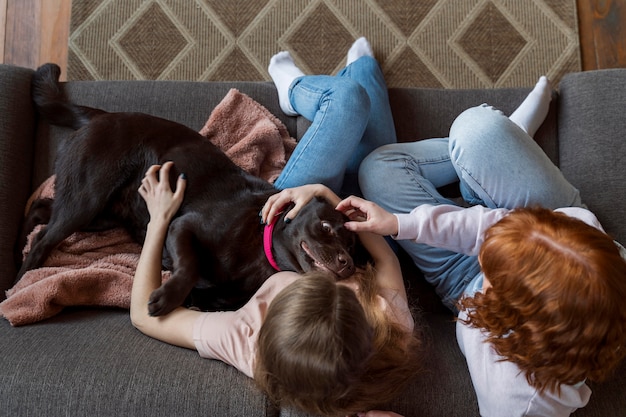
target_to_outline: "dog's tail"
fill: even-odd
[[[45,120],[52,124],[77,129],[87,124],[92,117],[97,114],[103,113],[101,110],[93,109],[76,105],[70,101],[63,86],[59,81],[61,70],[58,65],[51,63],[47,63],[38,68],[32,78],[32,97],[39,113]]]

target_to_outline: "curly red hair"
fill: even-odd
[[[502,357],[518,365],[531,385],[541,390],[558,391],[560,384],[574,384],[587,379],[598,381],[605,379],[617,366],[626,355],[626,264],[613,240],[606,234],[575,218],[543,208],[524,208],[513,211],[487,231],[479,256],[482,269],[491,286],[485,292],[461,299],[460,308],[468,312],[467,324],[487,331],[487,339]]]

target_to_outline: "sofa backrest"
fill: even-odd
[[[594,212],[607,232],[622,244],[626,243],[626,69],[613,69],[567,74],[560,83],[561,103],[558,116],[561,169],[568,180],[580,190],[583,202]]]
[[[34,145],[33,141],[35,126],[34,122],[35,118],[30,92],[30,83],[33,70],[6,65],[0,65],[0,300],[4,299],[4,291],[10,287],[16,275],[16,271],[14,259],[14,247],[24,210],[26,200],[30,190],[30,177],[32,170],[32,162]]]

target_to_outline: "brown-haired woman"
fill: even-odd
[[[302,276],[294,272],[278,272],[268,279],[247,304],[237,311],[219,312],[201,312],[181,307],[164,316],[152,318],[147,311],[150,295],[161,283],[161,262],[162,248],[168,225],[182,201],[186,182],[183,177],[179,177],[175,192],[171,191],[168,179],[172,163],[168,162],[162,166],[152,166],[145,176],[140,193],[146,202],[151,216],[146,238],[135,274],[131,297],[131,319],[134,326],[147,335],[174,345],[198,350],[202,357],[221,360],[234,366],[249,377],[253,377],[264,391],[281,404],[295,406],[306,411],[330,416],[351,414],[370,409],[388,402],[402,390],[420,368],[421,344],[408,303],[398,260],[382,237],[366,233],[359,236],[373,258],[374,266],[356,272],[352,278],[340,282],[321,272],[313,272]],[[284,198],[305,201],[316,196],[323,196],[336,205],[340,200],[331,190],[320,184],[285,190],[274,199],[274,204],[281,204]],[[269,203],[265,212],[276,206]]]
[[[402,390],[421,367],[421,340],[409,308],[398,260],[381,237],[365,233],[360,237],[374,260],[373,267],[357,272],[352,278],[339,283],[322,273],[300,274],[284,271],[272,275],[242,309],[228,312],[200,312],[180,307],[163,317],[150,317],[147,308],[152,291],[160,285],[161,254],[167,227],[182,201],[186,180],[179,177],[175,192],[170,189],[168,179],[171,166],[170,162],[149,169],[139,191],[146,202],[151,216],[144,245],[134,279],[131,297],[131,318],[133,325],[146,334],[172,344],[197,350],[202,357],[221,360],[234,366],[249,377],[253,377],[269,396],[283,405],[292,405],[309,412],[333,416],[357,413],[388,402]],[[281,108],[289,114],[300,114],[313,121],[275,182],[276,187],[287,189],[265,206],[264,216],[286,198],[302,202],[321,194],[336,205],[340,201],[335,193],[358,190],[356,175],[361,158],[382,143],[395,142],[395,133],[384,79],[367,40],[361,37],[349,48],[346,67],[335,76],[304,76],[286,51],[275,55],[270,62],[269,71],[277,88]],[[318,182],[328,185],[334,192],[322,185],[288,188]]]

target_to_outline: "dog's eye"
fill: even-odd
[[[322,221],[322,230],[326,233],[331,233],[332,231],[332,227],[330,223],[325,221]]]

